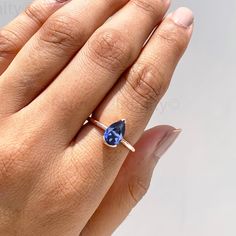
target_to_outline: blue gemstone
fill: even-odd
[[[113,124],[106,129],[104,135],[104,139],[107,144],[111,146],[117,146],[122,140],[124,136],[125,132],[125,123],[124,119]]]

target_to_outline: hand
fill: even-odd
[[[193,15],[188,9],[182,8],[162,20],[169,6],[168,0],[101,0],[58,2],[39,0],[33,3],[26,11],[1,30],[0,37],[0,102],[0,234],[6,236],[10,235],[33,236],[42,235],[46,236],[103,235],[110,235],[123,220],[145,193],[150,182],[152,172],[158,159],[177,137],[180,131],[168,126],[156,127],[142,134],[155,108],[167,89],[174,70],[190,39],[193,26]],[[125,117],[127,125],[125,137],[131,144],[135,144],[136,152],[131,154],[122,144],[113,149],[103,144],[102,131],[90,123],[85,123],[91,112],[97,120],[108,125]],[[146,43],[148,37],[155,27],[155,31]]]

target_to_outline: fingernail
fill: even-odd
[[[158,158],[159,158],[164,155],[167,150],[168,150],[178,137],[182,131],[181,129],[174,129],[174,130],[170,132],[157,144],[156,149],[154,153],[154,156]]]
[[[193,23],[194,21],[194,17],[192,11],[190,9],[183,7],[178,9],[174,12],[174,13],[170,15],[170,16],[174,22],[178,25],[186,28],[190,27]]]

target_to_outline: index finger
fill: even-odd
[[[63,5],[68,0],[36,0],[28,6],[22,13],[7,25],[1,29],[0,34],[0,75],[5,71],[11,62],[19,51],[26,43],[37,31],[47,19],[47,18]]]

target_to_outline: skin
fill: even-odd
[[[171,3],[164,0],[111,0],[71,1],[62,3],[50,1],[37,0],[23,13],[2,29],[0,36],[0,102],[0,234],[5,236],[16,235],[58,235],[98,235],[111,235],[147,191],[153,170],[158,159],[153,156],[154,147],[166,134],[175,128],[168,126],[160,126],[143,132],[152,114],[168,87],[175,68],[186,48],[191,37],[192,27],[184,27],[179,25],[169,16],[162,20]],[[125,117],[127,125],[126,138],[130,143],[135,144],[136,152],[131,154],[122,144],[113,149],[104,145],[101,131],[91,123],[83,124],[90,114],[103,123],[110,124]],[[156,29],[147,43],[143,46],[150,34],[156,27]]]

